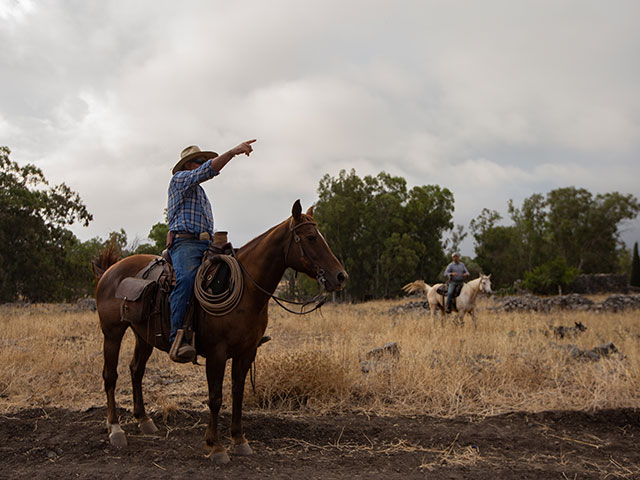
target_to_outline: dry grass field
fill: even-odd
[[[640,407],[640,317],[636,311],[615,314],[579,313],[497,313],[487,309],[492,300],[482,299],[477,331],[468,318],[464,327],[434,325],[428,312],[416,308],[404,314],[389,314],[391,306],[407,303],[407,299],[350,305],[328,304],[319,312],[300,318],[273,306],[267,333],[273,340],[261,347],[256,360],[256,392],[247,385],[246,410],[275,411],[301,411],[317,414],[358,411],[377,415],[426,414],[443,417],[494,415],[514,411],[537,412],[557,409],[590,411],[600,408]],[[38,407],[61,407],[80,410],[106,404],[102,388],[102,338],[96,313],[76,311],[53,305],[40,305],[27,308],[3,307],[0,311],[0,413]],[[173,364],[163,352],[155,351],[149,362],[143,385],[148,411],[169,413],[181,408],[206,408],[207,392],[203,366]],[[129,409],[131,402],[128,366],[133,345],[133,335],[128,332],[121,352],[117,396],[120,406]],[[565,346],[572,343],[585,350],[612,341],[621,353],[596,361],[573,358]],[[401,355],[372,362],[369,373],[362,373],[360,364],[370,349],[397,341]],[[574,338],[556,339],[548,330],[553,325],[571,326],[580,320],[588,329]],[[225,407],[230,405],[229,381],[226,382]]]
[[[401,314],[389,313],[392,307],[409,303],[409,299],[350,305],[326,305],[321,312],[298,318],[272,306],[268,332],[272,340],[260,348],[256,363],[255,394],[248,381],[245,399],[245,431],[256,453],[250,457],[235,457],[228,466],[217,466],[208,461],[202,439],[208,418],[206,379],[203,366],[173,364],[163,352],[152,353],[143,384],[147,409],[161,430],[154,437],[140,434],[131,414],[131,388],[128,368],[134,337],[129,332],[122,347],[117,394],[123,428],[130,442],[123,450],[109,446],[105,425],[106,412],[102,381],[102,340],[96,313],[51,305],[0,308],[0,478],[100,478],[260,478],[473,479],[518,478],[640,478],[639,422],[640,392],[640,319],[637,311],[613,314],[581,313],[499,313],[488,309],[493,301],[482,298],[477,331],[470,320],[462,327],[434,324],[426,310],[411,309]],[[584,351],[612,341],[620,352],[597,360],[572,356],[571,344]],[[588,330],[572,338],[554,338],[551,326],[570,326],[581,321]],[[390,342],[398,342],[400,355],[368,360],[367,352]],[[228,435],[230,419],[230,379],[226,379],[221,424],[223,435]],[[367,373],[362,371],[361,362],[369,360]]]

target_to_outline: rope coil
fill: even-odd
[[[208,259],[203,262],[199,268],[195,278],[194,293],[202,308],[209,314],[213,316],[222,316],[226,315],[235,309],[241,298],[243,293],[243,278],[241,268],[236,258],[231,255],[216,255],[212,259]],[[203,288],[204,279],[211,263],[225,262],[230,268],[229,286],[228,289],[217,295],[209,292]]]

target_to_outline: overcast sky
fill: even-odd
[[[193,144],[222,153],[245,139],[258,138],[253,155],[234,159],[219,176],[203,185],[212,201],[217,229],[227,230],[234,246],[239,246],[287,217],[297,197],[305,208],[316,201],[320,177],[353,168],[360,177],[382,171],[406,178],[408,186],[437,184],[455,193],[454,223],[466,226],[486,207],[506,214],[509,198],[519,206],[525,197],[565,186],[585,187],[594,194],[616,191],[640,196],[640,11],[639,1],[471,1],[297,1],[44,1],[0,0],[0,144],[10,147],[12,161],[37,164],[51,183],[64,182],[79,194],[95,218],[88,228],[72,227],[82,240],[124,228],[130,239],[145,239],[152,225],[163,220],[170,172],[184,146]],[[624,241],[640,241],[640,223],[637,219],[625,225]],[[473,244],[467,239],[461,253],[473,256]]]

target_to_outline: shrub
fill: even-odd
[[[552,294],[565,289],[571,284],[579,273],[578,269],[567,265],[566,260],[560,256],[555,259],[547,262],[537,267],[533,270],[525,273],[523,284],[524,288],[538,294]]]

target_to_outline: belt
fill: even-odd
[[[210,234],[207,232],[203,232],[199,234],[192,233],[188,232],[182,232],[180,233],[173,233],[173,237],[176,239],[186,238],[207,241],[211,239]]]

